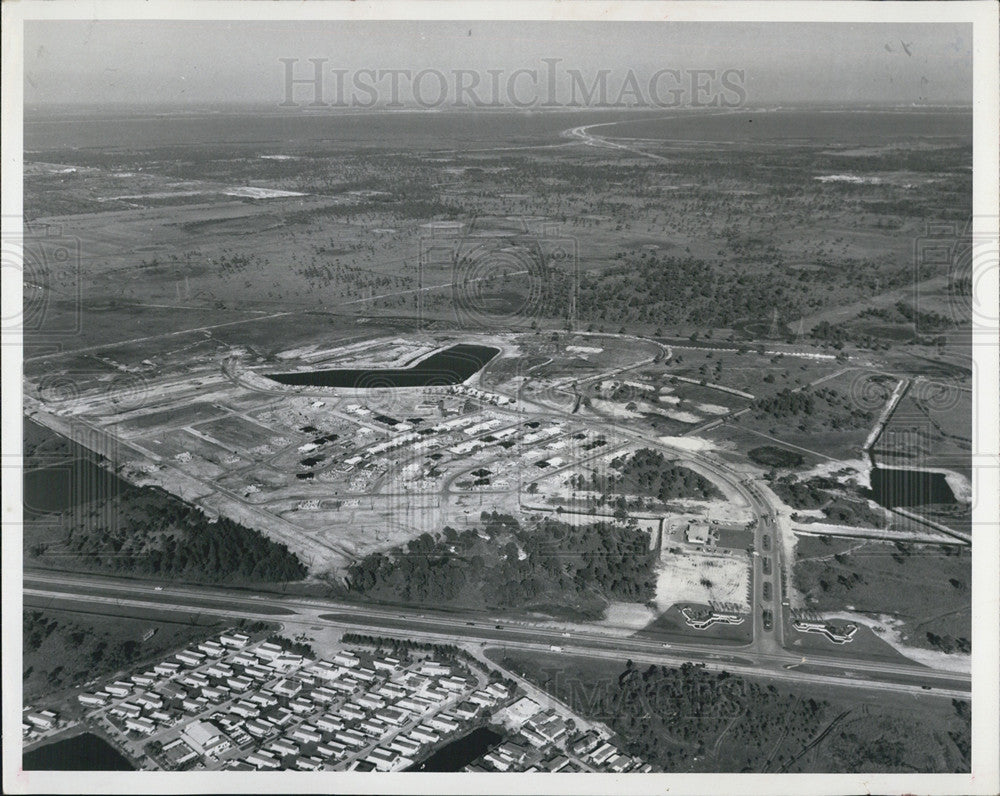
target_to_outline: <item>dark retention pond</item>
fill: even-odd
[[[481,369],[501,351],[494,347],[465,344],[458,344],[429,356],[408,368],[384,369],[337,369],[277,374],[268,374],[268,378],[286,385],[367,389],[456,385],[464,381]]]
[[[453,741],[425,760],[405,770],[408,771],[431,772],[455,772],[460,771],[467,765],[488,752],[490,748],[494,747],[502,741],[503,737],[487,727],[480,727],[467,735]]]
[[[135,769],[128,760],[102,738],[90,733],[85,733],[37,748],[23,755],[22,768],[27,771],[130,771]]]
[[[100,464],[98,455],[69,440],[62,439],[66,449],[58,453],[35,455],[30,463],[37,465],[23,472],[23,510],[25,518],[32,519],[53,513],[60,513],[86,504],[92,501],[114,497],[126,486],[126,482]]]
[[[871,474],[871,487],[873,500],[886,507],[909,507],[957,502],[955,496],[942,473],[917,470],[909,470],[874,468]]]

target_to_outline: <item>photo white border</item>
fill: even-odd
[[[272,773],[21,772],[21,613],[22,609],[21,480],[17,467],[3,467],[3,789],[9,793],[240,793],[244,792],[355,793],[648,793],[695,794],[718,793],[828,794],[859,793],[988,794],[1000,793],[1000,733],[998,729],[998,608],[1000,601],[1000,477],[998,407],[999,392],[997,339],[974,338],[973,461],[991,463],[975,474],[977,498],[972,527],[978,529],[973,560],[973,757],[971,774],[659,774],[637,775],[585,774],[385,774],[276,772]],[[73,19],[316,21],[320,20],[681,21],[755,22],[972,23],[974,40],[974,137],[973,208],[977,235],[997,235],[1000,95],[997,5],[989,0],[946,2],[688,2],[606,2],[585,0],[458,3],[451,0],[356,2],[313,0],[306,2],[155,0],[141,4],[130,1],[23,0],[2,5],[2,210],[4,235],[20,236],[22,165],[23,21]],[[20,462],[22,354],[18,337],[4,333],[2,363],[2,443],[4,463]],[[22,294],[19,277],[8,268],[3,272],[2,297],[4,319],[19,314]],[[982,301],[999,302],[996,266],[973,281]]]

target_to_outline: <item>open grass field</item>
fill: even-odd
[[[189,621],[166,621],[155,616],[137,615],[126,610],[122,616],[101,616],[53,607],[35,608],[30,604],[25,606],[23,684],[25,702],[78,686],[88,681],[126,669],[145,661],[152,663],[170,652],[194,641],[203,639],[220,626],[217,618],[198,617],[194,611]]]
[[[793,574],[796,587],[806,595],[806,607],[817,612],[848,611],[893,617],[899,624],[901,640],[905,645],[949,652],[961,652],[962,639],[972,644],[971,609],[968,593],[971,583],[971,556],[967,550],[955,549],[948,552],[940,546],[837,541],[826,544],[821,538],[799,538]]]

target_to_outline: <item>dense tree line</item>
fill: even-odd
[[[295,654],[301,655],[305,658],[316,658],[317,656],[315,651],[311,645],[305,642],[293,640],[279,634],[273,634],[266,639],[267,642],[281,646],[285,650]]]
[[[608,599],[635,601],[648,601],[654,594],[653,567],[655,560],[646,532],[634,527],[605,523],[576,526],[545,518],[530,529],[524,529],[510,516],[483,513],[483,528],[460,533],[448,527],[439,536],[423,535],[388,553],[373,553],[348,567],[347,586],[352,592],[388,601],[424,604],[458,604],[474,608],[521,608],[530,606],[550,611],[564,608],[591,615],[601,615]]]
[[[796,509],[817,509],[830,501],[832,496],[827,490],[836,488],[840,485],[832,479],[823,477],[816,477],[801,481],[792,476],[786,476],[771,481],[770,487],[783,502]]]
[[[676,669],[662,666],[637,667],[630,660],[617,677],[581,679],[564,670],[553,672],[524,666],[519,660],[508,660],[504,664],[543,684],[582,715],[605,723],[618,734],[620,745],[626,753],[637,755],[665,771],[705,770],[735,772],[767,770],[768,763],[789,760],[788,750],[803,748],[830,713],[827,701],[796,697],[755,681],[721,672],[708,672],[702,664],[685,663]],[[774,761],[768,760],[773,750],[777,752]]]
[[[571,484],[575,489],[596,491],[605,494],[626,494],[648,496],[663,501],[679,498],[709,499],[723,496],[713,483],[691,469],[677,465],[667,460],[661,452],[642,448],[629,457],[622,456],[612,460],[611,465],[617,472],[591,473],[589,479],[581,474],[572,475]]]
[[[803,456],[795,452],[773,446],[762,446],[748,450],[748,457],[755,463],[772,467],[797,467],[803,463]]]
[[[850,500],[841,497],[837,497],[822,508],[822,512],[827,520],[832,523],[857,527],[870,527],[879,528],[886,527],[887,523],[885,515],[880,511],[871,508],[866,502]]]
[[[864,427],[874,421],[875,413],[859,406],[851,398],[828,386],[813,390],[808,388],[799,390],[784,388],[773,395],[758,397],[752,405],[757,418],[787,419],[798,418],[805,420],[812,418],[815,422],[833,429],[846,429]],[[800,423],[800,431],[806,427]]]
[[[773,395],[757,398],[754,403],[754,407],[757,412],[758,416],[770,416],[776,418],[792,417],[804,414],[811,415],[815,412],[815,397],[806,390],[795,391],[788,388],[784,388]]]
[[[274,542],[258,532],[227,518],[210,519],[202,511],[157,487],[123,485],[115,497],[90,504],[85,510],[75,509],[59,516],[65,534],[58,546],[29,545],[27,552],[37,557],[39,563],[120,574],[156,576],[223,583],[294,581],[305,577],[308,569],[285,545]]]

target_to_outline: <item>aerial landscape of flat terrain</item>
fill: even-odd
[[[24,128],[24,768],[211,770],[554,772],[958,773],[971,771],[973,437],[972,110],[963,104],[818,103],[663,110],[460,110],[316,113],[262,106],[93,108],[29,105]]]

